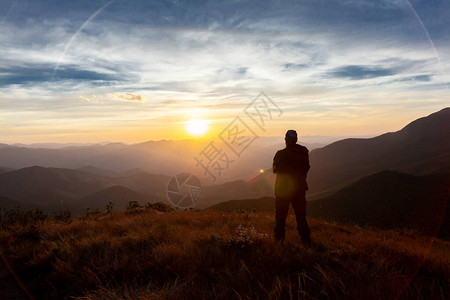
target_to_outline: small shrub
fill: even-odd
[[[114,206],[114,203],[112,202],[108,202],[110,203],[106,205],[106,210],[109,215],[112,211]]]

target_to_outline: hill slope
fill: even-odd
[[[432,235],[436,235],[437,228],[442,224],[439,236],[450,239],[450,208],[447,204],[449,197],[450,176],[446,175],[414,176],[391,171],[384,171],[379,173],[366,177],[351,185],[324,199],[311,201],[308,202],[307,210],[308,216],[334,221],[356,223],[362,225],[369,225],[381,228],[412,228]],[[274,211],[274,197],[263,197],[258,199],[251,199],[227,201],[210,207],[211,210],[230,211],[245,209],[249,210],[256,209],[260,211]]]
[[[348,222],[385,228],[400,228],[407,227],[423,231],[428,234],[435,235],[442,221],[442,227],[441,236],[450,237],[450,212],[447,204],[449,197],[450,176],[414,176],[391,171],[385,171],[364,178],[352,185],[341,190],[332,196],[321,200],[310,201],[308,205],[308,216],[341,222]]]

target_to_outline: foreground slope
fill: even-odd
[[[307,250],[299,244],[293,217],[288,217],[286,244],[282,247],[275,245],[272,240],[273,215],[269,213],[178,212],[162,213],[150,211],[142,214],[127,215],[120,213],[75,219],[69,224],[49,220],[35,226],[12,225],[0,227],[0,245],[4,257],[28,291],[38,299],[178,299],[287,299],[291,298],[314,299],[448,299],[450,292],[448,284],[450,259],[449,253],[450,243],[438,240],[432,244],[432,239],[409,232],[375,231],[311,220],[313,247]],[[7,291],[9,296],[21,293],[12,285]],[[0,282],[12,284],[4,271]]]

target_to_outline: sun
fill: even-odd
[[[186,127],[186,131],[191,135],[196,136],[200,136],[205,134],[208,130],[208,122],[205,120],[196,119],[192,119],[192,120],[187,121],[185,127]]]

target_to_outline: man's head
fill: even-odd
[[[297,140],[298,140],[297,133],[295,130],[289,130],[286,132],[285,139],[286,145],[292,144],[296,144]]]

